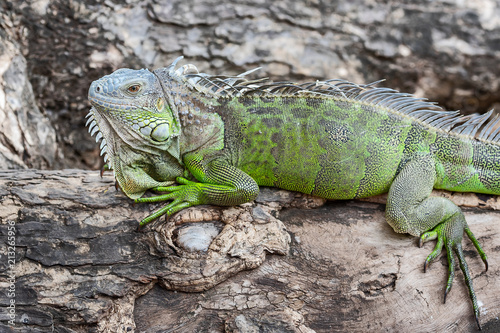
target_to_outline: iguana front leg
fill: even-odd
[[[254,200],[259,192],[259,188],[254,179],[244,172],[239,169],[219,160],[215,160],[205,163],[200,153],[186,154],[183,160],[187,168],[199,182],[190,181],[182,177],[177,177],[177,182],[182,185],[152,188],[156,191],[169,193],[152,197],[135,199],[135,202],[155,202],[173,200],[172,202],[149,216],[142,220],[140,224],[142,226],[165,214],[170,215],[185,208],[197,205],[206,204],[212,204],[222,206],[231,206],[236,205]]]
[[[476,298],[471,277],[464,256],[461,243],[464,231],[474,244],[485,264],[488,267],[485,253],[468,227],[463,213],[458,206],[446,198],[436,197],[429,197],[433,188],[436,178],[436,169],[434,159],[430,154],[416,156],[405,164],[393,182],[389,191],[386,209],[386,219],[396,232],[407,233],[420,237],[420,246],[425,241],[437,239],[437,243],[434,249],[427,258],[424,265],[424,272],[427,267],[441,252],[443,245],[446,249],[449,267],[448,279],[444,297],[444,301],[452,286],[455,268],[454,252],[457,255],[460,267],[464,275],[472,303],[477,325],[481,329],[479,322],[479,309]]]

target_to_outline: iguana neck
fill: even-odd
[[[177,77],[167,68],[162,68],[154,71],[160,82],[165,96],[176,119],[179,123],[182,130],[179,139],[179,151],[181,157],[187,153],[195,151],[203,151],[206,153],[224,148],[224,123],[220,116],[215,112],[215,108],[218,104],[217,100],[203,94],[189,87],[185,83],[181,78]]]

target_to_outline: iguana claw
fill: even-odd
[[[104,174],[105,171],[110,171],[112,170],[110,166],[108,164],[104,164],[100,171],[100,177],[102,178]]]
[[[169,193],[150,197],[134,199],[134,203],[141,203],[148,202],[146,203],[165,201],[174,199],[173,201],[145,218],[140,223],[141,227],[165,214],[168,216],[185,208],[204,203],[199,196],[201,191],[199,186],[204,186],[204,184],[191,181],[181,177],[177,177],[176,181],[182,185],[163,187],[156,187],[151,190],[162,192],[171,192]]]
[[[476,322],[480,331],[481,329],[479,318],[479,309],[468,266],[465,259],[461,243],[464,230],[476,248],[484,263],[487,271],[488,267],[487,257],[476,238],[470,230],[465,221],[463,214],[461,212],[453,216],[448,220],[440,224],[430,231],[424,233],[420,238],[419,245],[422,246],[426,241],[437,239],[436,246],[426,259],[424,265],[424,272],[426,272],[427,268],[440,254],[443,246],[446,247],[448,264],[448,276],[447,283],[444,295],[444,302],[446,302],[446,298],[452,286],[455,273],[455,258],[453,252],[457,255],[459,261],[459,265],[463,273],[472,303]]]

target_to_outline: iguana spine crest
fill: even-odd
[[[268,79],[247,80],[246,76],[261,68],[253,69],[235,76],[213,75],[198,72],[197,68],[193,65],[189,64],[176,68],[176,64],[184,57],[179,57],[171,65],[166,68],[172,78],[189,85],[194,89],[215,98],[231,98],[245,96],[269,96],[322,98],[323,96],[332,97],[338,100],[355,100],[372,106],[385,108],[389,112],[398,114],[404,117],[409,117],[426,127],[464,136],[470,139],[474,138],[489,143],[500,145],[500,115],[494,115],[493,110],[483,114],[462,115],[457,111],[447,111],[423,98],[418,98],[411,94],[398,92],[397,90],[375,86],[383,80],[363,85],[339,79],[301,83],[280,82],[260,84]],[[481,128],[479,135],[475,136]]]

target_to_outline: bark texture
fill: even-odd
[[[8,226],[15,225],[15,262],[16,326],[12,329],[8,324],[8,294],[10,269],[6,252],[2,250],[0,264],[0,305],[3,309],[0,324],[2,332],[273,332],[299,332],[436,331],[467,332],[475,330],[471,306],[461,273],[457,268],[455,284],[445,304],[441,304],[448,269],[445,256],[433,264],[427,273],[423,274],[423,263],[433,245],[428,244],[422,249],[417,247],[415,238],[394,233],[384,218],[384,196],[366,201],[333,202],[280,190],[264,188],[255,202],[228,208],[206,206],[181,212],[167,222],[162,219],[137,232],[138,221],[154,209],[154,205],[133,205],[115,188],[113,176],[75,170],[53,171],[0,171],[0,237],[7,240]],[[491,210],[500,207],[499,197],[437,192],[462,205],[469,224],[489,256],[490,270],[485,274],[482,262],[469,242],[465,242],[467,257],[481,308],[481,321],[486,331],[498,329],[500,271],[500,212]]]

